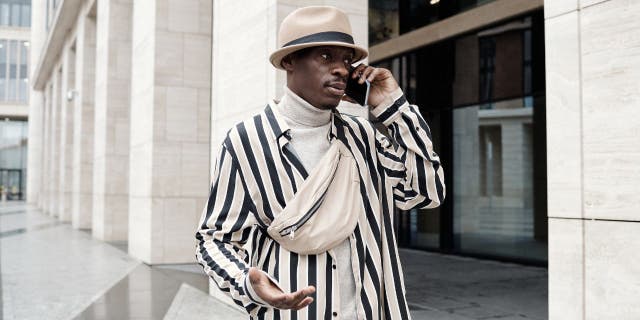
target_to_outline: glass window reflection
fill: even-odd
[[[369,0],[369,45],[374,45],[397,36],[445,19],[462,12],[495,0]]]
[[[398,239],[402,246],[450,251],[466,254],[544,263],[546,259],[546,218],[546,203],[541,194],[546,194],[546,182],[534,179],[534,164],[546,161],[545,149],[536,147],[546,139],[544,116],[545,103],[544,90],[544,24],[542,11],[533,14],[471,32],[452,39],[447,39],[382,62],[377,64],[391,69],[410,101],[417,104],[431,127],[435,148],[440,153],[447,180],[447,200],[438,210],[416,210],[398,213]]]
[[[369,45],[373,45],[382,41],[390,39],[399,35],[399,7],[398,0],[369,0]]]

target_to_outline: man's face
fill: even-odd
[[[304,49],[288,56],[287,58],[283,60],[283,65],[287,71],[287,84],[290,89],[315,107],[322,109],[331,109],[336,107],[339,103],[344,94],[347,79],[353,58],[354,54],[353,49],[337,46],[321,46]]]

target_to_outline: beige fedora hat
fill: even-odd
[[[329,45],[353,48],[355,52],[353,63],[368,57],[368,50],[354,44],[351,27],[350,23],[346,14],[337,8],[330,6],[310,6],[295,10],[284,19],[280,27],[278,35],[278,49],[270,55],[270,61],[277,69],[283,69],[281,62],[284,57],[293,52],[304,48]]]

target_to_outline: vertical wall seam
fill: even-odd
[[[580,117],[579,121],[580,135],[579,133],[580,141],[579,149],[580,151],[580,186],[581,200],[580,207],[582,219],[581,237],[582,249],[582,312],[582,320],[586,319],[586,229],[585,214],[584,205],[585,201],[584,182],[584,135],[583,122],[584,116],[583,107],[583,72],[582,55],[583,57],[582,47],[581,8],[577,7],[577,23],[578,49],[578,62],[579,92],[579,113]]]
[[[217,1],[213,1],[211,5],[211,34],[210,57],[209,57],[211,65],[209,72],[210,72],[209,79],[210,83],[209,94],[209,122],[208,143],[209,159],[208,157],[209,176],[208,183],[211,183],[211,178],[213,174],[213,167],[212,160],[215,155],[213,153],[213,133],[213,96],[214,74],[214,51],[215,21],[214,23],[215,15],[215,8]]]

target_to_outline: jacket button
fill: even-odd
[[[337,317],[338,313],[337,315],[337,312],[333,312],[333,316],[336,317]]]
[[[332,268],[335,270],[337,267],[335,264],[331,266],[333,267]]]

